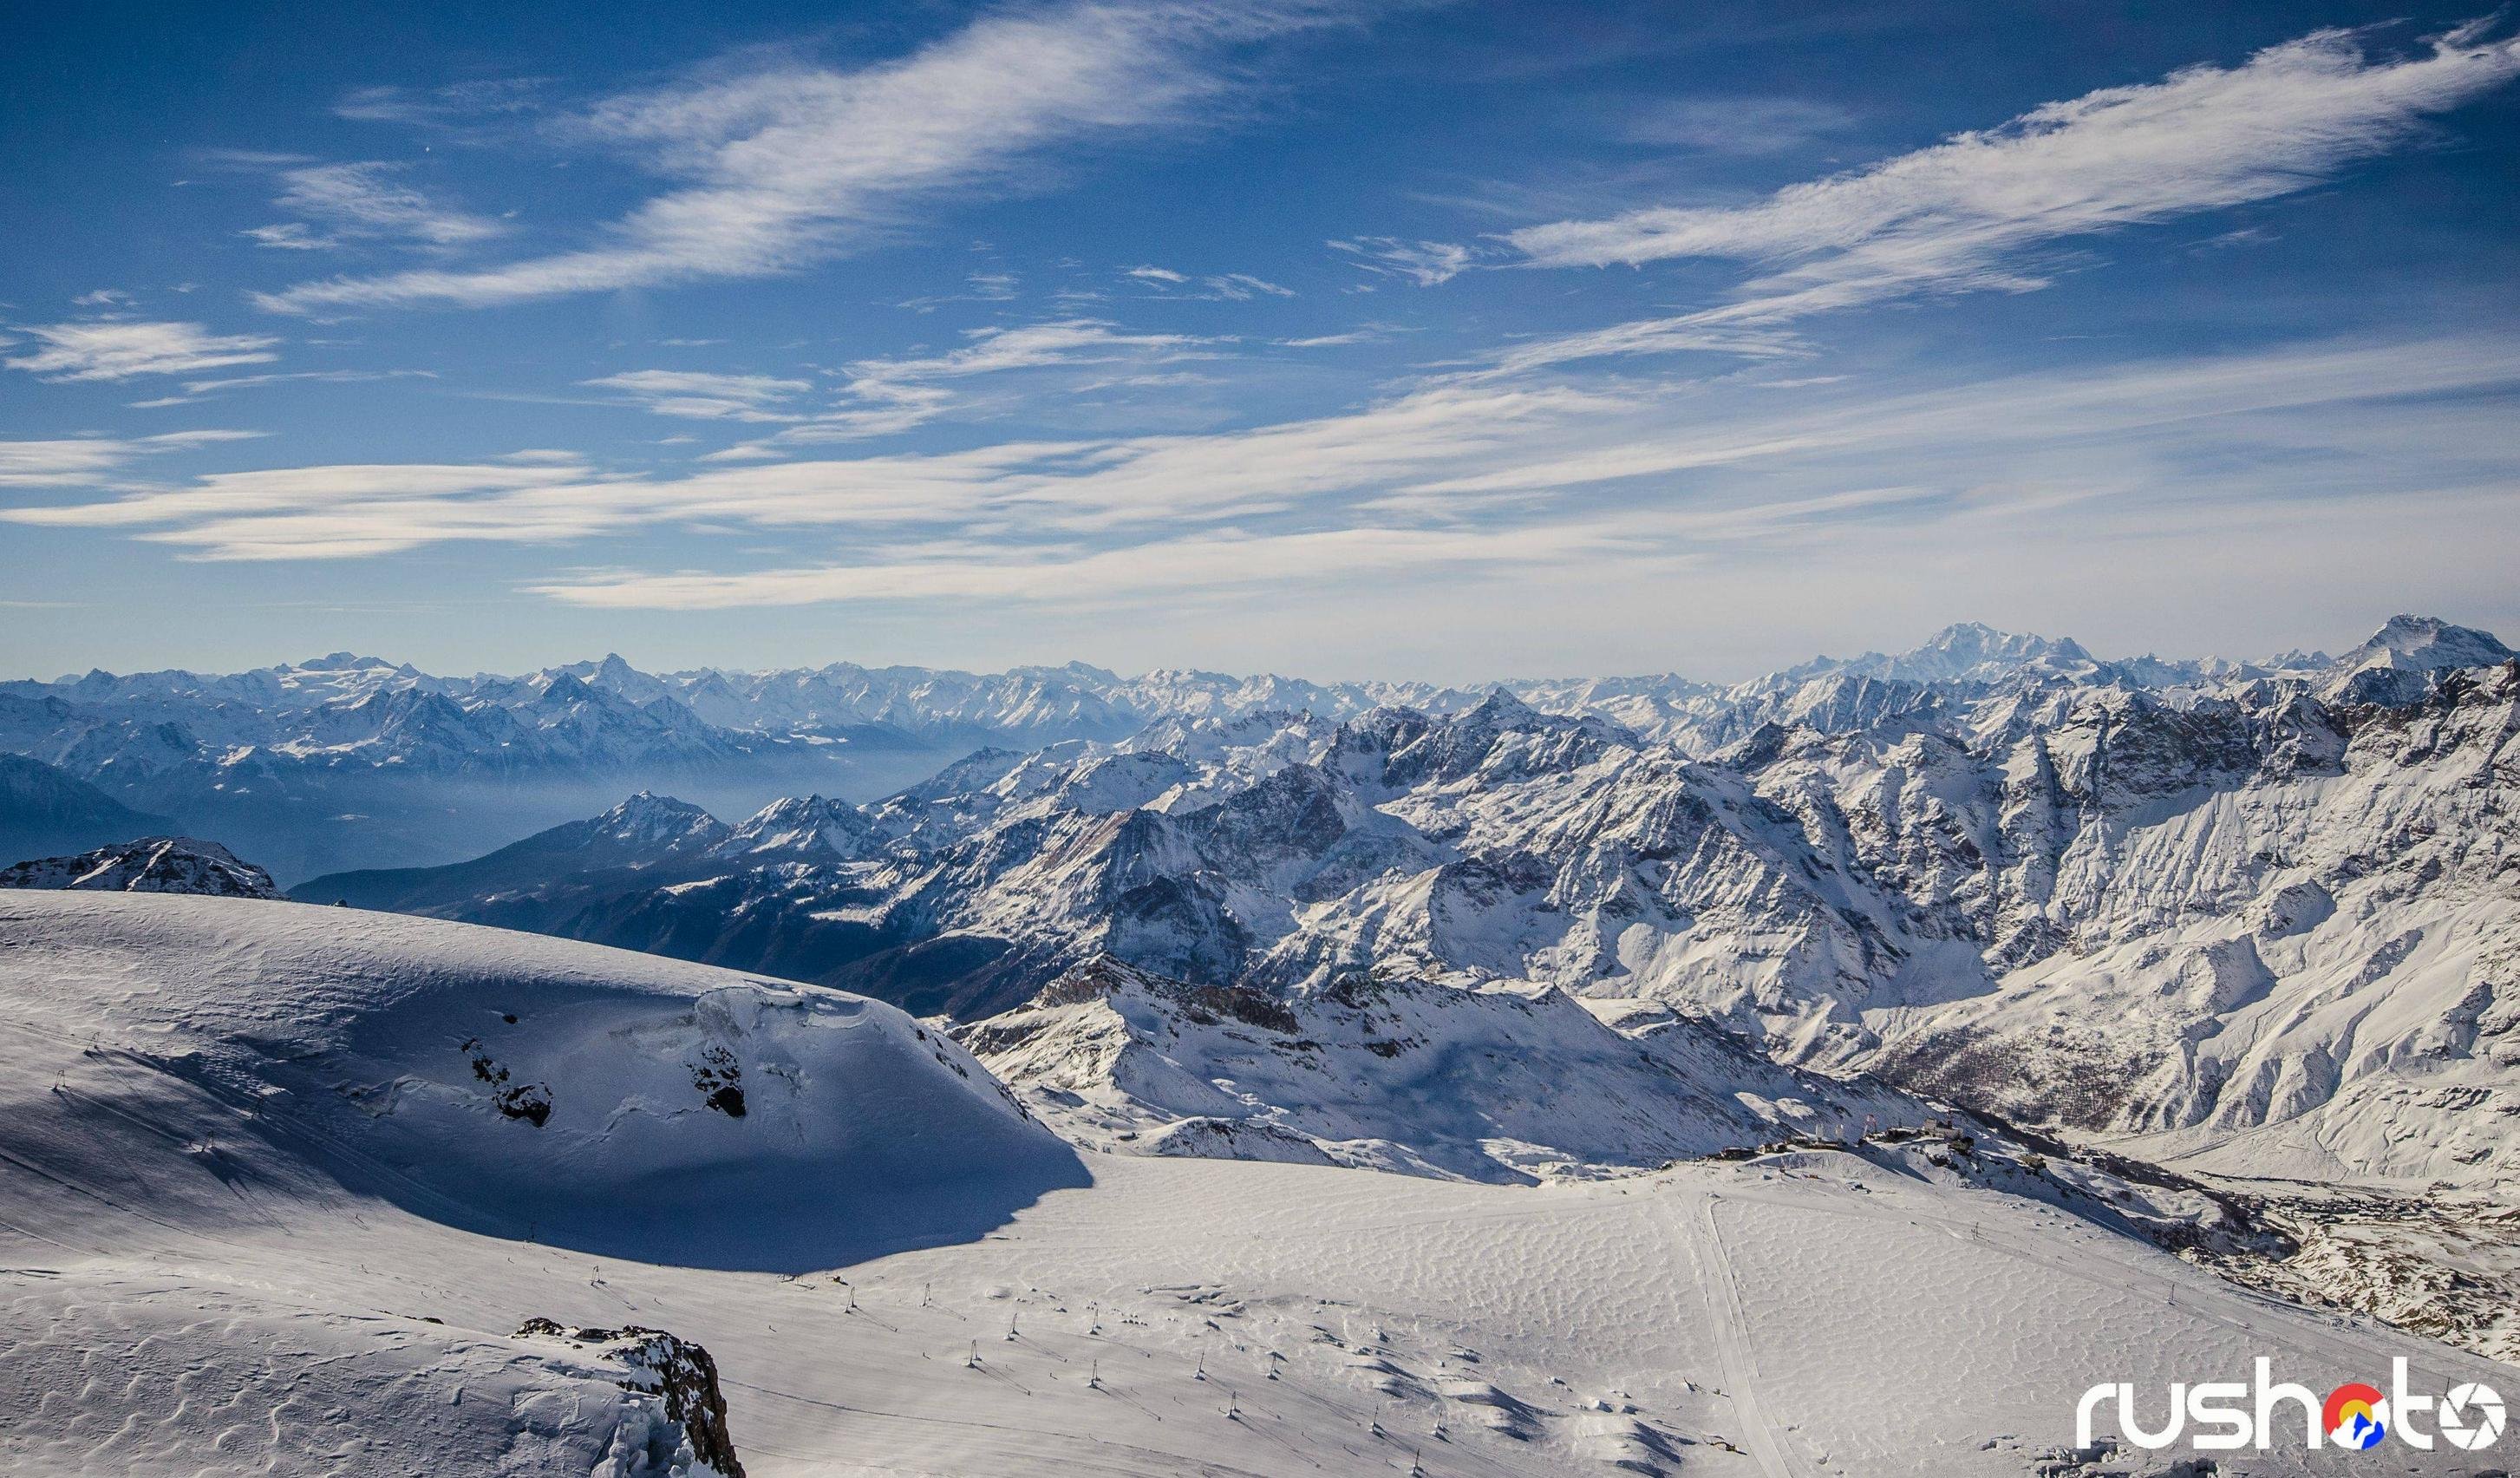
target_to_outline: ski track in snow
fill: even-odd
[[[1697,1249],[1706,1288],[1713,1305],[1716,1347],[1726,1379],[1725,1391],[1739,1416],[1744,1444],[1768,1478],[1787,1478],[1791,1470],[1782,1450],[1782,1442],[1760,1407],[1753,1338],[1732,1268],[1717,1211],[1723,1197],[1707,1192],[1694,1198]]]

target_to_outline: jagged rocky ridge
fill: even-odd
[[[1596,713],[1550,714],[1500,690],[1449,716],[1387,706],[1339,720],[1305,713],[1170,719],[1118,742],[982,753],[876,806],[827,808],[810,827],[768,815],[549,882],[471,883],[387,902],[826,981],[972,1019],[1018,1005],[1065,970],[1101,954],[1177,979],[1307,997],[1364,974],[1452,984],[1546,982],[1625,1014],[1660,1012],[1723,1023],[1784,1062],[1878,1072],[1928,1092],[2220,1166],[2491,1185],[2507,1177],[2520,931],[2510,838],[2520,672],[2491,636],[2409,617],[2344,658],[2277,673],[2238,667],[2157,686],[2069,647],[1956,634],[1925,655],[1861,660],[1738,696],[1714,750],[1650,738]],[[757,857],[730,853],[736,834],[815,838]]]
[[[274,900],[281,896],[266,870],[241,859],[218,844],[191,838],[151,837],[104,847],[77,855],[32,859],[0,870],[0,888],[188,894],[200,896]]]
[[[340,654],[222,676],[176,670],[0,682],[0,752],[31,758],[150,815],[174,815],[261,858],[288,882],[327,871],[443,863],[594,810],[634,788],[668,790],[732,814],[788,794],[879,795],[979,749],[1121,742],[1178,721],[1242,723],[1298,712],[1332,724],[1389,706],[1444,716],[1475,708],[1491,689],[1404,682],[1329,682],[1167,669],[1130,677],[1081,664],[985,673],[836,664],[813,670],[644,672],[614,656],[516,676],[439,676],[375,658]],[[1673,675],[1508,681],[1504,690],[1548,713],[1594,715],[1701,757],[1772,721],[1840,725],[2010,682],[2120,683],[2151,690],[2328,668],[2327,659],[2294,655],[2258,664],[2097,660],[2074,643],[1956,625],[1912,654],[1829,660],[1727,688]],[[2411,631],[2372,664],[2405,675],[2373,680],[2402,690],[2446,652],[2465,663],[2484,650],[2420,650],[2462,639],[2435,622],[2436,632]]]

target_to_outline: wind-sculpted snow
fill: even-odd
[[[1148,1155],[1070,1154],[1012,1107],[977,1062],[880,1005],[559,942],[329,907],[157,895],[0,895],[0,1469],[51,1475],[565,1473],[610,1478],[868,1471],[971,1478],[1194,1473],[1485,1478],[1800,1471],[2005,1478],[2123,1468],[2067,1454],[2076,1394],[2096,1379],[2153,1391],[2266,1355],[2315,1390],[2408,1362],[2418,1390],[2498,1377],[2489,1362],[2340,1312],[2312,1312],[2231,1286],[2123,1228],[2183,1217],[2179,1186],[2128,1187],[1934,1127],[1534,1188],[1268,1160],[1328,1158],[1296,1129],[1159,1116]],[[1201,985],[1161,985],[1159,1014],[1212,1065],[1292,1021],[1321,1028],[1324,1058],[1364,1065],[1524,1046],[1530,1072],[1424,1079],[1439,1145],[1488,1125],[1493,1157],[1520,1128],[1557,1121],[1604,1143],[1694,1130],[1683,1097],[1628,1121],[1586,1079],[1643,1092],[1651,1070],[1616,1062],[1699,1039],[1689,1023],[1588,1039],[1576,1003],[1545,993],[1422,984],[1308,1002]],[[1709,1039],[1679,1088],[1804,1080]],[[1398,1097],[1339,1100],[1343,1072],[1281,1116],[1399,1111]],[[2461,1474],[2475,1455],[2405,1450],[2406,1472]],[[2328,1471],[2291,1446],[2249,1462],[2269,1476]],[[1077,986],[1044,1012],[1149,1006]],[[1150,1039],[1126,1048],[1147,1076],[1118,1108],[1155,1104]]]
[[[731,1448],[704,1454],[640,1344],[577,1345],[548,1338],[452,1330],[432,1317],[327,1311],[306,1301],[213,1283],[185,1290],[160,1271],[48,1270],[0,1282],[0,1387],[16,1405],[0,1431],[0,1462],[21,1473],[125,1477],[243,1472],[393,1478],[414,1472],[497,1475],[565,1474],[602,1478],[743,1478]]]
[[[1323,991],[1284,1000],[1247,988],[1192,986],[1099,957],[1063,975],[1023,1007],[960,1029],[960,1038],[1071,1139],[1144,1153],[1332,1163],[1450,1178],[1510,1182],[1601,1176],[1807,1135],[1843,1135],[1928,1119],[1926,1106],[1878,1085],[1837,1081],[1778,1066],[1693,1019],[1665,1019],[1630,1036],[1610,1028],[1554,988],[1349,977]]]
[[[958,1046],[888,1006],[838,993],[471,926],[299,905],[226,900],[24,893],[0,896],[0,926],[12,943],[0,974],[13,1009],[58,1040],[95,1040],[145,1069],[128,1108],[155,1115],[197,1097],[251,1109],[230,1132],[287,1147],[347,1186],[461,1226],[606,1254],[728,1267],[808,1267],[924,1241],[977,1235],[1042,1190],[1079,1178],[1073,1158]],[[10,1152],[39,1161],[65,1152],[37,1131]],[[41,1101],[41,1085],[14,1082],[9,1090]]]

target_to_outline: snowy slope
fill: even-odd
[[[1351,978],[1325,992],[1282,1000],[1247,988],[1194,987],[1099,957],[1066,973],[1025,1006],[959,1029],[957,1036],[1068,1137],[1128,1152],[1299,1160],[1505,1183],[1610,1174],[1806,1135],[1857,1135],[1868,1127],[1921,1123],[1927,1107],[1877,1085],[1841,1083],[1778,1066],[1694,1020],[1671,1019],[1635,1037],[1622,1036],[1554,988]]]
[[[632,1349],[450,1328],[436,1317],[327,1307],[325,1299],[187,1275],[111,1268],[22,1268],[0,1275],[0,1385],[12,1398],[14,1416],[0,1436],[0,1461],[17,1471],[56,1474],[186,1475],[251,1472],[394,1478],[416,1471],[520,1478],[560,1472],[596,1478],[740,1478],[742,1463],[712,1462]]]
[[[0,1422],[0,1467],[62,1473],[699,1472],[622,1342],[573,1341],[541,1325],[665,1328],[714,1357],[735,1450],[750,1474],[2056,1474],[2079,1391],[2103,1378],[2161,1384],[2241,1371],[2259,1354],[2318,1390],[2408,1356],[2423,1390],[2503,1369],[2355,1319],[2301,1314],[2048,1205],[1826,1151],[1542,1187],[1468,1184],[1345,1169],[1088,1154],[1088,1178],[1040,1176],[1042,1140],[969,1061],[884,1009],[553,941],[286,903],[129,895],[16,894],[1,899],[0,1187],[0,1406],[44,1419]],[[864,1178],[908,1174],[934,1194],[996,1185],[995,1216],[914,1239],[863,1198]],[[698,1100],[691,1047],[733,1044],[750,1110],[739,1121]],[[498,1111],[500,1092],[548,1082],[555,1107],[541,1128]],[[476,1020],[482,1030],[506,1083],[477,1079],[452,1033]],[[2468,1455],[2391,1450],[2392,1471],[2463,1472]],[[2344,1471],[2279,1452],[2249,1472]],[[932,1162],[906,1168],[874,1132]],[[770,1171],[826,1194],[788,1194]]]
[[[468,1226],[607,1250],[738,1266],[832,1257],[925,1235],[972,1235],[1010,1209],[1001,1198],[1075,1180],[1072,1158],[957,1046],[887,1006],[833,993],[499,931],[307,905],[216,899],[15,893],[0,896],[0,927],[10,940],[11,1008],[53,1041],[116,1040],[160,1092],[258,1107],[238,1132],[272,1135],[344,1182]],[[38,1143],[16,1151],[34,1159],[75,1151]]]

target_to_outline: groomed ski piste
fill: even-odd
[[[1097,1475],[2019,1474],[2171,1472],[2180,1452],[2067,1455],[2080,1392],[2124,1380],[2156,1424],[2171,1382],[2246,1379],[2256,1357],[2317,1392],[2409,1362],[2416,1389],[2512,1381],[2507,1367],[2370,1322],[2283,1305],[2042,1202],[1918,1178],[1850,1152],[1809,1150],[1543,1185],[1477,1184],[1330,1166],[1135,1156],[1061,1141],[962,1047],[898,1010],[848,994],[518,933],[264,900],[104,893],[0,893],[0,1469],[41,1474],[410,1474]],[[2373,1451],[2226,1455],[2222,1473],[2490,1472],[2495,1453],[2420,1452],[2392,1441]],[[713,1358],[734,1455],[712,1444],[685,1341]]]

